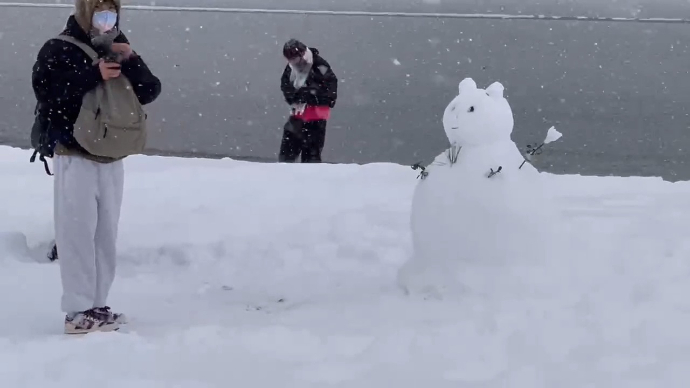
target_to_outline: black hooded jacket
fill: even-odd
[[[96,87],[103,81],[98,65],[92,65],[91,58],[78,47],[62,40],[49,39],[40,50],[32,72],[32,84],[37,103],[39,116],[49,122],[50,137],[61,143],[64,147],[86,153],[73,137],[73,126],[80,112],[82,101],[85,94]],[[141,57],[134,53],[131,57],[121,64],[121,75],[128,78],[141,104],[145,105],[154,101],[161,94],[161,82],[149,69]],[[89,35],[80,26],[74,16],[70,16],[62,35],[68,35],[91,46],[102,58],[105,54],[105,50],[92,46]],[[114,42],[121,43],[129,43],[124,34],[120,33]]]
[[[329,63],[320,56],[318,50],[314,48],[310,48],[313,54],[313,63],[304,87],[297,91],[290,80],[292,69],[287,64],[281,78],[281,90],[287,103],[291,105],[293,104],[304,103],[311,106],[327,106],[332,108],[336,105],[338,86],[338,80]]]

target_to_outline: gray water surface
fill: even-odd
[[[494,81],[503,82],[515,116],[514,140],[520,147],[543,139],[547,129],[554,124],[565,136],[549,147],[536,165],[551,172],[596,175],[657,175],[671,180],[690,179],[690,118],[688,105],[690,98],[690,24],[584,21],[488,20],[449,18],[406,18],[386,16],[342,16],[127,10],[124,15],[123,28],[137,50],[163,82],[163,95],[148,108],[151,124],[150,149],[152,153],[203,156],[226,156],[255,160],[275,161],[287,108],[280,93],[279,82],[284,63],[281,57],[282,43],[294,36],[319,49],[340,78],[340,97],[329,126],[324,158],[329,162],[344,163],[394,162],[407,164],[427,162],[448,146],[440,119],[445,106],[457,93],[457,84],[465,77],[473,77],[482,88]],[[0,143],[27,147],[34,103],[31,87],[31,67],[43,42],[60,31],[70,10],[62,9],[0,7]],[[651,1],[638,1],[647,17],[679,17],[678,12],[690,9],[689,2],[676,1],[667,14]],[[582,10],[609,17],[632,7],[589,9],[586,2],[576,2]],[[505,0],[506,12],[539,11],[536,7],[520,9],[517,1]],[[156,1],[156,5],[183,5],[183,0]],[[569,7],[551,8],[553,14],[567,14]],[[467,9],[482,13],[488,7],[482,4]],[[397,7],[395,11],[416,11],[415,7]],[[212,5],[219,0],[203,0],[198,5]],[[222,1],[230,6],[248,1]],[[455,6],[451,12],[468,12]],[[252,2],[251,8],[258,8],[262,3]]]

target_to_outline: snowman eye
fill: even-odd
[[[475,108],[474,110],[474,106],[471,106],[468,110],[468,112],[474,112]]]
[[[451,106],[451,111],[455,111],[456,109],[456,108],[454,105],[452,108]]]

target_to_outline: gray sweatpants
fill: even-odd
[[[53,159],[54,177],[54,213],[56,238],[63,290],[61,309],[68,314],[105,306],[109,291],[114,280],[116,267],[116,244],[123,193],[124,179],[123,161],[105,164],[96,162],[77,156],[55,155]]]

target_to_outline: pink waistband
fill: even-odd
[[[303,112],[299,114],[295,114],[292,116],[302,120],[306,122],[324,120],[328,120],[330,117],[330,113],[331,109],[327,106],[307,106]]]

